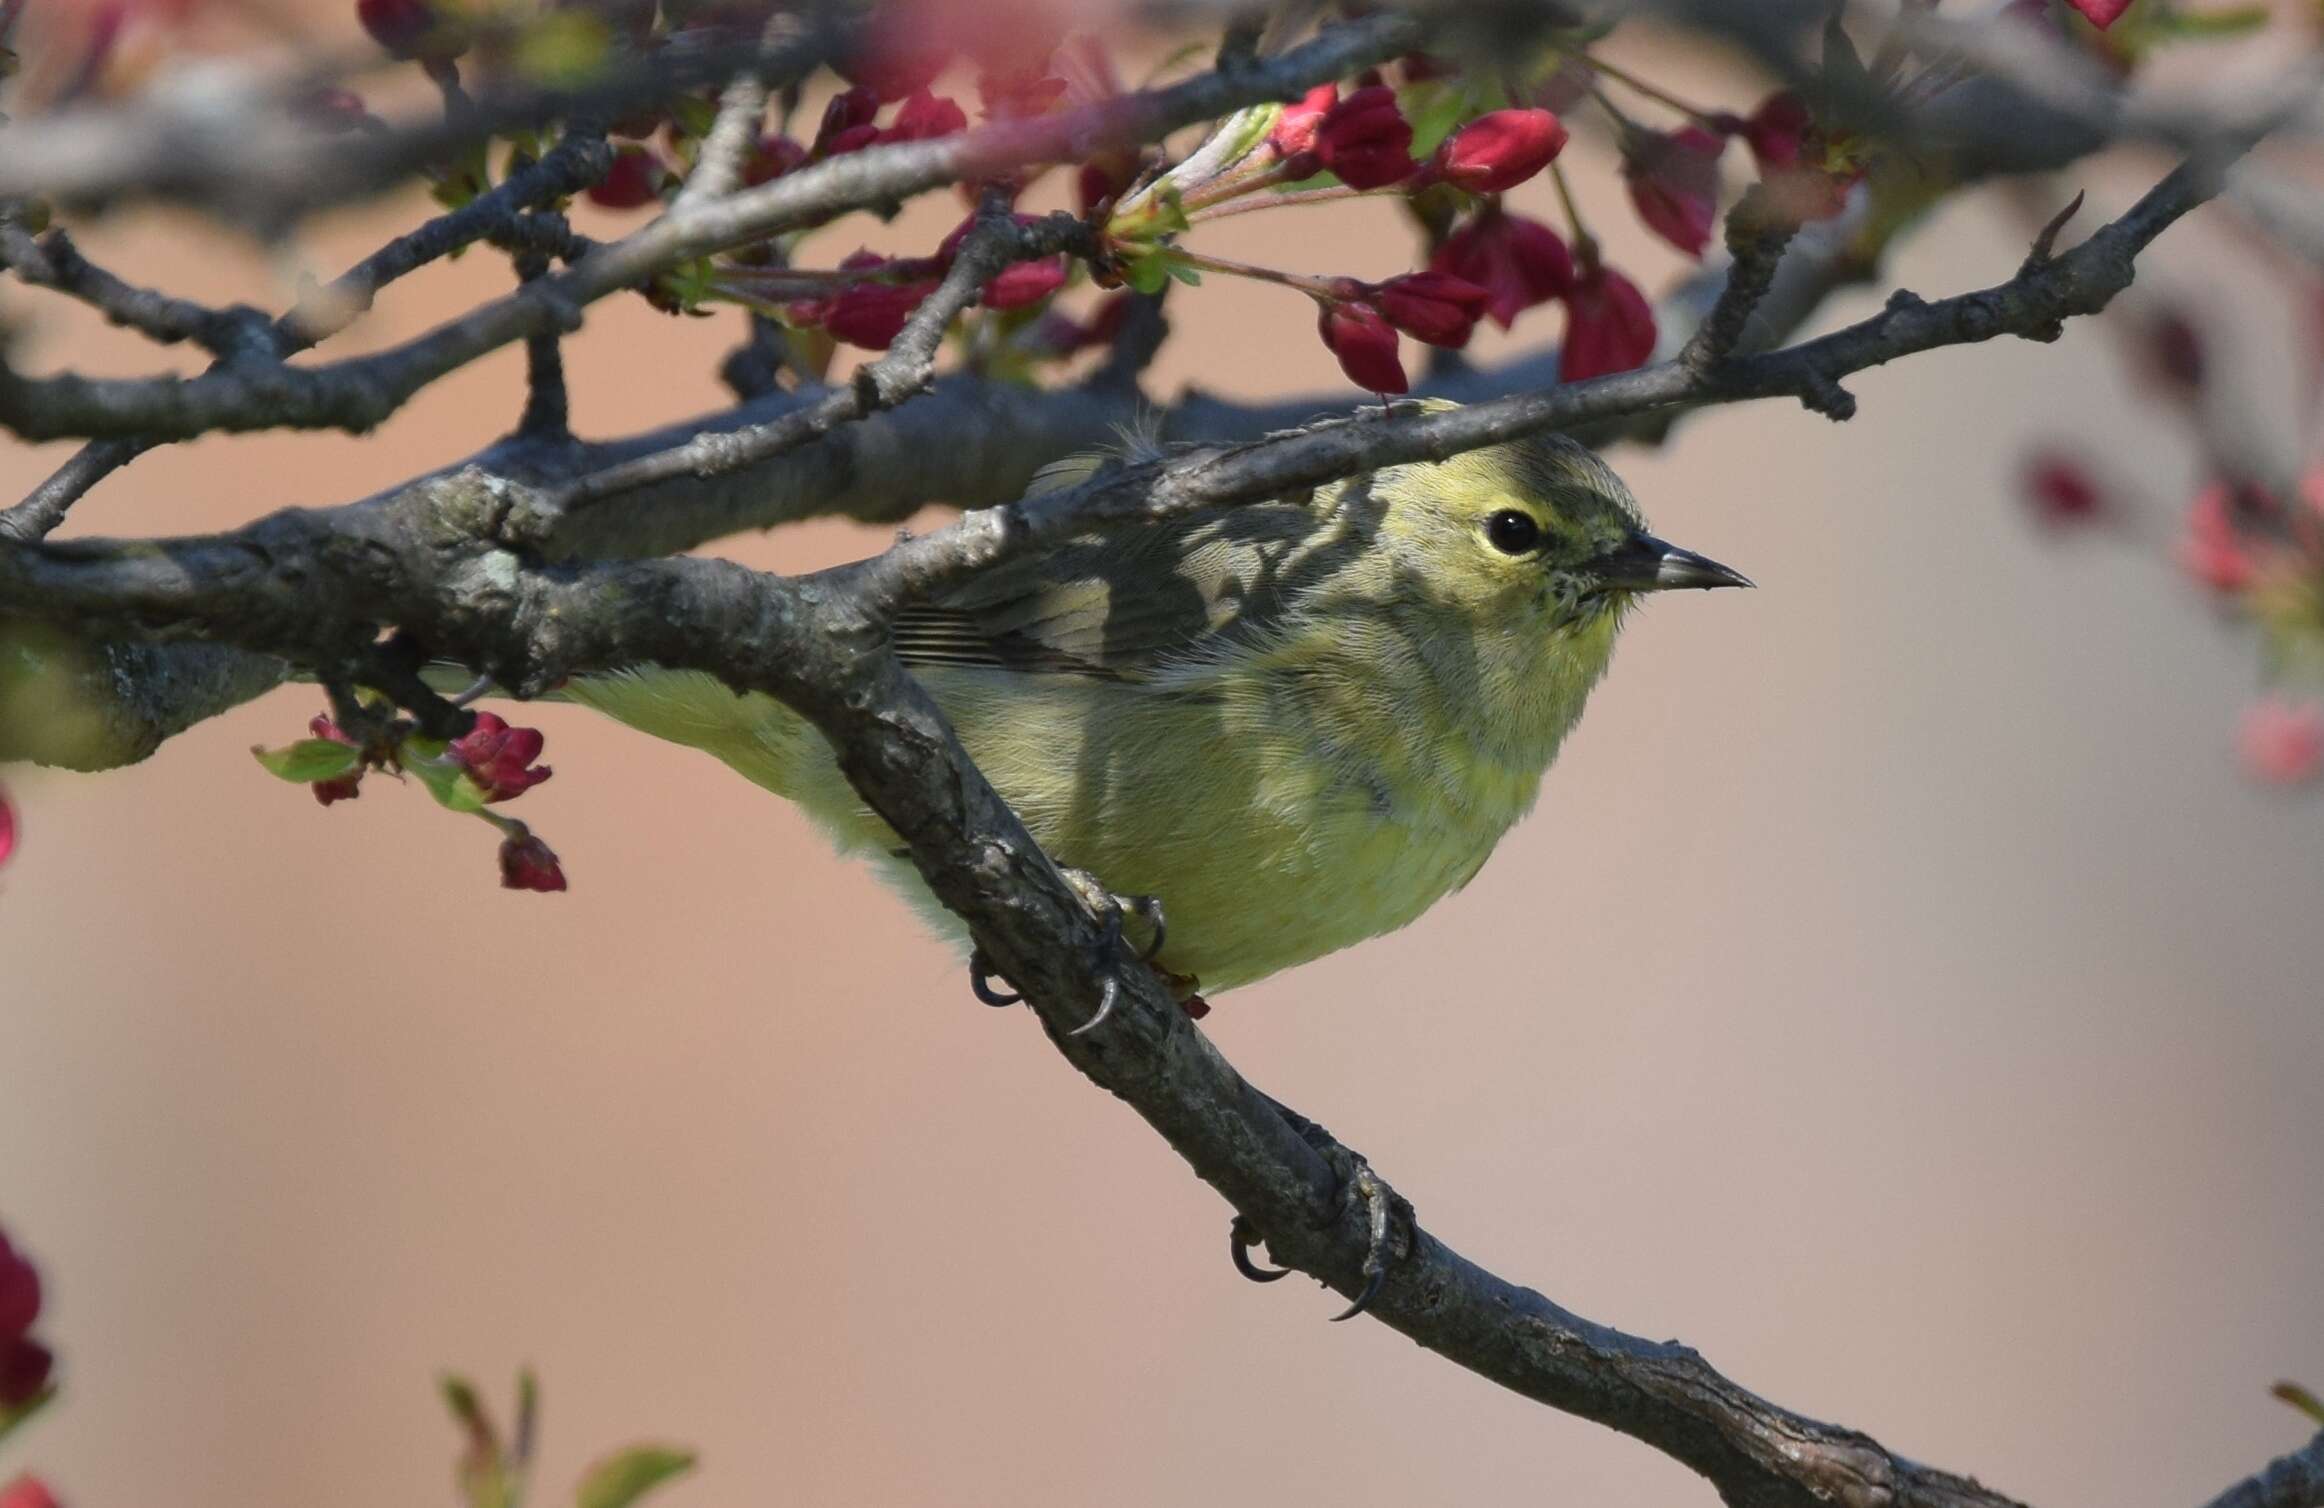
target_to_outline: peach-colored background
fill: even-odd
[[[1495,1390],[1373,1325],[1326,1326],[1335,1300],[1302,1283],[1251,1287],[1226,1265],[1226,1211],[1131,1114],[1066,1070],[1023,1014],[986,1011],[893,899],[827,854],[795,815],[704,758],[544,708],[557,780],[523,804],[569,862],[573,892],[550,899],[494,889],[490,835],[383,781],[328,813],[259,773],[244,750],[297,735],[317,698],[293,689],[186,735],[144,766],[95,779],[13,770],[25,844],[0,884],[0,1218],[48,1272],[65,1398],[8,1449],[77,1504],[405,1506],[447,1500],[451,1440],[431,1380],[451,1367],[500,1392],[523,1363],[545,1378],[548,1502],[602,1449],[647,1436],[699,1446],[704,1466],[669,1503],[1707,1502],[1707,1489],[1646,1449]],[[1666,453],[1617,456],[1660,530],[1753,573],[1763,589],[1652,604],[1543,799],[1474,886],[1408,931],[1225,999],[1205,1027],[1253,1078],[1369,1152],[1447,1240],[1597,1318],[1693,1342],[1751,1386],[2038,1501],[2188,1505],[2302,1436],[2264,1387],[2280,1374],[2324,1382],[2324,804],[2247,785],[2229,747],[2255,656],[2168,567],[2169,510],[2192,474],[2174,432],[2127,390],[2098,328],[2057,344],[1948,352],[1856,378],[1864,415],[1846,427],[1776,404],[1703,417]],[[376,435],[213,440],[148,457],[83,507],[78,530],[187,530],[356,495],[484,444],[515,415],[517,358],[507,352],[434,388]],[[602,304],[570,351],[578,424],[611,434],[709,409],[731,321],[670,321],[625,298]],[[1333,385],[1296,297],[1217,282],[1182,298],[1159,380],[1257,396]],[[2022,446],[2053,430],[2091,438],[2149,501],[2122,536],[2069,545],[2034,537],[2010,497]],[[288,270],[160,217],[88,238],[115,265],[194,294],[281,302]],[[1367,208],[1220,226],[1213,248],[1361,275],[1399,265],[1405,232]],[[1993,281],[2023,253],[2019,227],[1987,206],[1949,212],[1899,268],[1928,291]],[[2273,364],[2275,310],[2216,271],[2226,243],[2200,226],[2173,232],[2151,280],[2195,287]],[[401,338],[508,277],[481,253],[397,288],[349,348]],[[155,357],[39,304],[40,359],[132,372]],[[821,525],[733,546],[753,563],[791,567],[875,549],[877,533]],[[408,204],[326,226],[292,260],[328,276],[413,211]],[[0,495],[16,495],[66,450],[0,449]],[[1586,207],[1625,225],[1612,173],[1581,158]],[[2120,205],[2148,167],[2091,180],[2099,207]],[[1616,231],[1626,259],[1658,278],[1672,267]],[[912,245],[945,214],[876,234]]]

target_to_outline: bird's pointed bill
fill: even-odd
[[[1753,586],[1753,582],[1725,565],[1640,531],[1594,559],[1591,567],[1606,587],[1633,592]]]

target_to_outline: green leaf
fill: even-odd
[[[407,758],[403,766],[418,779],[439,804],[452,811],[465,814],[482,811],[486,804],[483,791],[458,764],[439,757]],[[418,740],[409,740],[406,745],[407,756],[412,752],[411,745]]]
[[[632,1447],[604,1460],[591,1469],[577,1492],[577,1508],[627,1508],[659,1485],[692,1469],[696,1458],[692,1451],[670,1447],[649,1445]]]
[[[26,1422],[49,1403],[56,1395],[55,1385],[48,1385],[21,1403],[11,1408],[0,1408],[0,1438],[4,1438]]]
[[[362,752],[353,746],[323,738],[308,738],[281,749],[270,750],[254,746],[252,753],[262,766],[277,777],[293,783],[312,783],[338,779],[355,772],[363,763]]]
[[[1161,258],[1168,276],[1183,284],[1190,286],[1200,286],[1203,278],[1198,270],[1172,258]]]
[[[1158,293],[1170,280],[1169,264],[1162,255],[1151,255],[1126,264],[1122,270],[1126,284],[1136,292],[1148,295]]]

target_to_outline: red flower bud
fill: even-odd
[[[562,892],[569,888],[558,857],[545,843],[519,824],[505,836],[499,851],[502,888],[547,893]]]
[[[1447,181],[1472,193],[1489,194],[1502,192],[1536,175],[1560,153],[1569,136],[1556,114],[1542,109],[1506,109],[1490,112],[1465,125],[1442,143],[1434,159],[1435,170]]]
[[[745,165],[743,177],[746,186],[757,186],[773,180],[805,164],[808,159],[807,150],[786,135],[770,134],[760,138]]]
[[[4,865],[13,853],[17,842],[17,821],[14,809],[4,788],[0,788],[0,865]]]
[[[1076,208],[1086,218],[1094,213],[1100,205],[1111,203],[1127,190],[1135,179],[1139,164],[1138,155],[1128,151],[1103,152],[1082,165],[1076,174]]]
[[[917,141],[938,138],[964,130],[968,124],[966,114],[955,101],[920,90],[910,95],[899,108],[892,124],[878,134],[881,143]]]
[[[1634,207],[1646,225],[1683,252],[1699,258],[1707,245],[1716,219],[1719,188],[1718,161],[1725,145],[1721,137],[1699,126],[1688,126],[1674,132],[1631,131],[1625,136],[1623,170]]]
[[[669,173],[657,156],[647,147],[631,145],[618,148],[607,174],[587,190],[588,200],[602,207],[617,210],[633,209],[657,201]]]
[[[1813,116],[1797,94],[1782,90],[1765,98],[1748,119],[1735,123],[1763,174],[1799,166],[1807,137],[1813,129]]]
[[[1357,191],[1387,187],[1408,178],[1417,168],[1410,155],[1413,132],[1397,105],[1393,90],[1376,84],[1359,90],[1332,106],[1316,127],[1314,149],[1320,165]]]
[[[934,279],[904,283],[860,283],[833,296],[809,315],[837,340],[868,349],[885,350],[898,335],[911,314],[937,285]],[[860,253],[850,257],[843,267],[865,265]],[[880,265],[882,261],[874,256],[870,265]]]
[[[2313,779],[2324,769],[2324,706],[2274,697],[2255,704],[2244,712],[2238,735],[2238,749],[2245,768],[2253,777],[2277,784],[2299,784]]]
[[[834,96],[827,105],[811,149],[812,155],[822,157],[856,149],[870,142],[869,134],[845,147],[838,146],[838,138],[860,131],[871,133],[881,102],[877,95],[865,88],[853,88]]]
[[[22,1339],[37,1318],[42,1306],[42,1288],[37,1270],[0,1235],[0,1346]]]
[[[2105,496],[2087,467],[2078,459],[2054,452],[2045,452],[2030,458],[2023,476],[2024,497],[2040,523],[2053,528],[2070,528],[2092,524],[2110,511]]]
[[[0,1489],[0,1508],[58,1508],[58,1502],[41,1478],[22,1474]]]
[[[1399,359],[1397,333],[1376,307],[1360,301],[1334,299],[1324,304],[1319,317],[1319,333],[1325,345],[1333,352],[1346,376],[1368,391],[1381,394],[1399,394],[1408,391],[1409,383]]]
[[[1571,381],[1634,369],[1651,357],[1657,344],[1654,311],[1634,283],[1618,273],[1599,265],[1584,269],[1563,297],[1568,311],[1568,332],[1560,356],[1560,380]]]
[[[1315,149],[1317,128],[1339,100],[1337,84],[1326,83],[1311,90],[1299,101],[1285,106],[1269,136],[1269,144],[1279,156],[1289,159],[1312,153]]]
[[[1487,291],[1486,313],[1507,330],[1518,313],[1564,294],[1573,286],[1574,268],[1570,251],[1553,230],[1538,221],[1507,213],[1494,204],[1447,238],[1431,258],[1431,270],[1449,273]]]
[[[1431,345],[1457,349],[1465,346],[1492,299],[1486,289],[1457,276],[1440,271],[1425,271],[1392,278],[1372,289],[1372,301],[1394,327]]]
[[[1067,280],[1067,260],[1061,255],[1012,265],[985,284],[981,292],[982,303],[989,309],[1002,310],[1017,308],[1035,303],[1055,292]]]
[[[0,1411],[12,1410],[30,1401],[46,1386],[53,1370],[54,1358],[46,1346],[29,1339],[21,1339],[0,1345]]]
[[[366,766],[360,766],[350,774],[330,780],[313,782],[309,787],[318,803],[326,807],[338,801],[358,798],[360,794],[360,783],[366,771]],[[310,720],[309,728],[311,736],[354,747],[360,747],[356,740],[344,733],[327,714],[319,714]]]
[[[449,744],[446,752],[482,790],[487,804],[510,800],[551,777],[551,767],[533,765],[546,741],[540,729],[512,726],[490,711],[478,713],[472,731]]]
[[[2129,7],[2133,0],[2066,0],[2069,5],[2084,16],[2093,25],[2102,30],[2109,28]]]

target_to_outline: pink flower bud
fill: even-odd
[[[1634,369],[1653,356],[1657,335],[1653,309],[1638,288],[1624,276],[1600,265],[1584,269],[1563,297],[1568,313],[1567,337],[1560,355],[1560,380],[1571,381]]]
[[[835,339],[867,349],[883,350],[891,345],[914,310],[938,286],[933,279],[904,283],[863,283],[840,292],[823,306],[820,322]]]
[[[40,1478],[28,1474],[19,1476],[0,1488],[0,1508],[59,1508],[58,1501]]]
[[[1331,107],[1316,127],[1314,149],[1321,166],[1358,191],[1386,187],[1408,178],[1417,168],[1410,154],[1413,131],[1398,107],[1394,91],[1381,84],[1360,89]]]
[[[2244,538],[2237,518],[2238,508],[2251,506],[2238,500],[2238,489],[2223,481],[2205,486],[2189,509],[2186,532],[2179,545],[2178,556],[2182,568],[2203,585],[2222,595],[2238,595],[2250,586],[2258,573],[2254,551]]]
[[[2253,705],[2243,714],[2238,735],[2238,750],[2246,771],[2254,777],[2274,784],[2296,784],[2314,780],[2324,767],[2324,706],[2272,697]]]
[[[1397,333],[1377,308],[1359,300],[1334,299],[1324,304],[1319,317],[1319,333],[1325,345],[1333,352],[1345,374],[1359,386],[1377,394],[1399,394],[1408,391],[1409,383],[1400,361]]]
[[[1471,193],[1498,194],[1531,178],[1549,164],[1565,146],[1569,134],[1554,113],[1540,109],[1503,109],[1480,116],[1443,141],[1434,160],[1435,169],[1444,179]]]
[[[1458,276],[1438,271],[1423,271],[1393,278],[1372,289],[1372,301],[1394,327],[1429,344],[1456,349],[1465,346],[1492,299],[1487,290]]]
[[[472,731],[449,744],[446,753],[484,793],[483,799],[489,804],[511,799],[552,777],[551,767],[533,765],[545,744],[545,736],[536,728],[511,726],[495,713],[478,712]]]
[[[2102,491],[2086,465],[2078,459],[2053,451],[2038,453],[2028,461],[2023,474],[2023,495],[2038,521],[2047,527],[2063,529],[2085,526],[2101,519],[2110,509]]]
[[[1557,234],[1541,222],[1507,213],[1494,204],[1447,238],[1431,258],[1430,270],[1449,273],[1487,291],[1486,313],[1506,330],[1520,312],[1560,296],[1573,286],[1574,270],[1571,253]]]
[[[1648,227],[1683,252],[1699,258],[1707,245],[1717,217],[1719,186],[1718,162],[1724,146],[1722,138],[1700,126],[1688,126],[1673,132],[1631,131],[1625,136],[1623,170],[1634,207]]]
[[[2067,0],[2068,4],[2100,30],[2110,27],[2129,7],[2133,0]]]
[[[587,199],[601,207],[617,210],[634,209],[657,201],[669,173],[658,157],[647,147],[631,145],[618,148],[607,174],[587,190]]]
[[[502,888],[545,893],[564,892],[568,887],[558,856],[540,839],[518,824],[504,839],[499,851]]]
[[[0,865],[4,865],[13,853],[17,843],[18,826],[14,808],[4,788],[0,788]]]
[[[1326,83],[1311,90],[1298,102],[1285,106],[1269,137],[1269,144],[1278,155],[1287,159],[1295,159],[1314,152],[1318,126],[1338,102],[1339,94],[1336,84]],[[1294,177],[1303,177],[1311,174],[1294,172]]]

